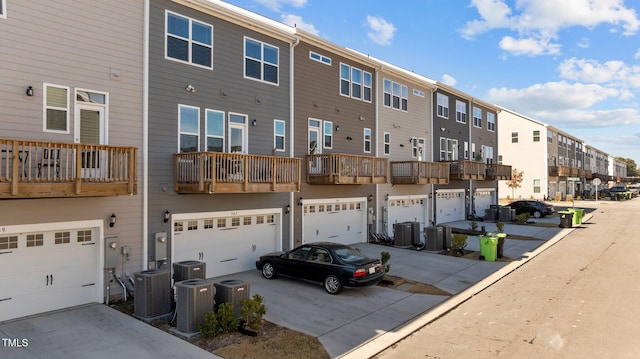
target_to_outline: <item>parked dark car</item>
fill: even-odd
[[[515,209],[517,215],[524,213],[528,213],[532,216],[536,218],[540,218],[554,213],[554,208],[551,204],[537,200],[521,200],[510,203],[509,206],[513,209]]]
[[[256,262],[256,268],[261,271],[263,276],[268,279],[272,279],[280,275],[297,278],[314,282],[322,283],[326,291],[331,294],[339,294],[344,287],[359,287],[377,284],[383,278],[384,272],[380,259],[375,259],[364,256],[358,249],[345,245],[328,242],[317,242],[303,245],[286,252],[277,252],[264,255],[258,258]]]

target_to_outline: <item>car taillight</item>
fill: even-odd
[[[355,277],[357,278],[366,276],[367,272],[365,269],[361,268],[360,268],[355,271],[354,276]]]

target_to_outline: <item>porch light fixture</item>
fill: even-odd
[[[298,206],[302,206],[303,204],[302,202],[303,198],[301,197],[299,197],[298,202]]]
[[[32,86],[30,84],[26,90],[26,95],[30,97],[34,96],[34,90]]]
[[[170,213],[167,209],[163,214],[163,222],[166,223],[169,221],[170,217]]]
[[[368,202],[371,202],[373,200],[373,196],[371,193],[367,198]]]
[[[252,126],[256,126],[257,124],[257,120],[255,119],[253,119],[252,124]]]
[[[115,226],[116,222],[117,219],[115,214],[113,213],[110,217],[109,223],[109,227],[113,228]]]
[[[340,130],[340,126],[338,126],[340,125],[336,126],[335,131],[336,129],[336,132]]]
[[[185,88],[186,91],[193,93],[197,92],[196,91],[195,87],[191,84],[189,83]]]
[[[288,203],[285,208],[285,214],[289,214],[291,209],[290,205]]]
[[[385,201],[388,201],[389,199],[389,194],[387,194],[389,193],[385,194]]]

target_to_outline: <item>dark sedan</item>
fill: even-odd
[[[524,213],[528,213],[532,216],[536,218],[540,218],[554,213],[554,209],[553,205],[537,200],[521,200],[510,203],[509,206],[513,209],[515,209],[517,215]]]
[[[256,268],[261,271],[263,276],[268,279],[272,279],[280,275],[302,279],[315,282],[322,283],[326,291],[331,294],[339,294],[344,287],[357,287],[375,285],[382,279],[384,272],[380,259],[375,259],[364,256],[358,249],[345,245],[327,242],[317,242],[303,245],[286,252],[277,252],[264,255],[258,258],[256,262]]]

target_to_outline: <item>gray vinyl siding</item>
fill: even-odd
[[[460,98],[449,92],[439,90],[434,92],[432,96],[433,106],[433,156],[435,162],[440,162],[440,138],[443,137],[453,139],[457,139],[461,149],[463,149],[464,143],[466,141],[470,142],[469,135],[469,124],[470,120],[469,115],[469,103],[464,99]],[[444,118],[437,115],[437,93],[441,93],[448,96],[448,102],[449,114],[448,118]],[[461,123],[456,121],[456,100],[457,100],[467,103],[467,123]],[[463,159],[464,155],[463,151],[458,151],[458,159]],[[469,145],[471,149],[471,143]]]
[[[286,124],[285,152],[277,152],[275,156],[290,157],[290,65],[289,60],[290,44],[265,34],[233,24],[220,18],[168,1],[152,1],[150,11],[149,86],[149,234],[152,239],[155,232],[166,231],[171,238],[172,229],[162,221],[162,213],[168,209],[172,214],[268,208],[284,208],[289,202],[289,193],[203,194],[178,194],[174,192],[174,154],[178,153],[178,105],[185,105],[200,108],[200,151],[205,151],[205,134],[206,109],[224,111],[226,121],[230,112],[247,115],[248,154],[273,155],[274,145],[273,119],[283,120]],[[171,60],[165,58],[165,9],[213,26],[213,70]],[[244,36],[278,47],[279,51],[279,84],[275,85],[244,78]],[[283,215],[283,247],[287,249],[289,240],[288,225],[288,216]],[[190,83],[197,91],[193,94],[184,89]],[[225,122],[225,133],[228,129],[228,121]],[[255,118],[257,126],[250,125]]]
[[[142,193],[143,65],[144,10],[142,1],[118,0],[108,1],[32,0],[27,1],[7,1],[7,19],[0,19],[0,41],[3,47],[0,65],[0,125],[2,137],[37,141],[74,142],[74,89],[79,88],[108,93],[109,101],[107,117],[108,144],[120,146],[132,146],[137,148],[137,195],[93,198],[67,198],[0,201],[0,226],[104,219],[104,236],[118,236],[121,245],[127,245],[132,249],[128,259],[116,269],[118,273],[142,270]],[[70,104],[69,113],[69,134],[43,132],[43,83],[69,87]],[[107,224],[112,212],[117,215],[117,225],[111,229]],[[34,86],[34,97],[26,97],[25,92],[28,86]],[[110,74],[112,70],[119,72],[119,78],[111,79]],[[112,288],[112,294],[118,294],[118,288]]]

